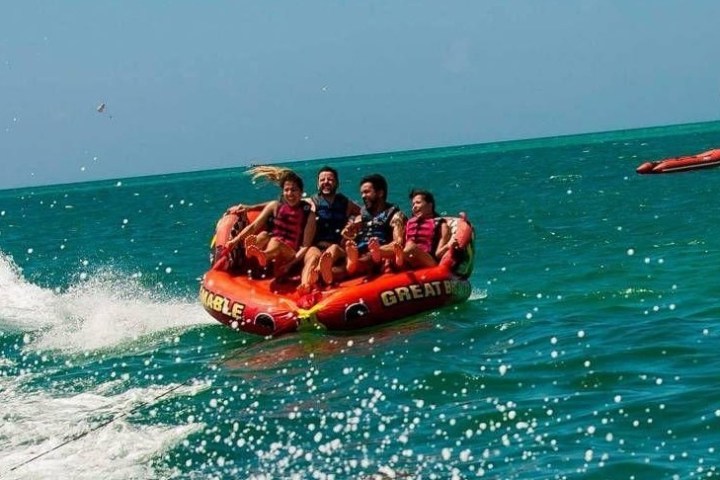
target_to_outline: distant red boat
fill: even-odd
[[[642,164],[636,169],[637,173],[642,174],[670,173],[710,167],[720,166],[720,149],[714,149],[696,155],[688,156],[675,157],[652,162],[646,162]]]

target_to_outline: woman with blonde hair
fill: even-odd
[[[310,203],[302,199],[303,183],[301,177],[291,170],[282,167],[264,166],[255,166],[247,172],[253,176],[253,181],[264,179],[278,185],[281,190],[281,199],[268,202],[258,216],[238,234],[228,242],[228,248],[233,249],[238,243],[243,242],[246,256],[257,260],[260,266],[265,267],[270,262],[274,262],[274,276],[283,275],[294,266],[301,263],[315,236],[316,220]],[[301,280],[301,287],[308,289],[307,281]],[[266,232],[268,225],[272,226]]]

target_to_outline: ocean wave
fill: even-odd
[[[140,407],[153,405],[159,398],[175,398],[195,395],[202,386],[182,385],[133,388],[112,396],[104,391],[113,389],[100,384],[94,391],[58,396],[46,392],[26,391],[24,387],[27,378],[0,379],[6,411],[0,424],[0,455],[3,460],[0,476],[7,479],[26,478],[88,479],[93,478],[121,479],[126,478],[166,478],[164,473],[158,471],[149,460],[172,448],[203,427],[200,423],[189,422],[177,425],[159,424],[151,425],[135,424],[127,418],[129,412]]]
[[[67,352],[78,352],[109,348],[137,340],[142,337],[171,329],[214,323],[194,299],[174,298],[164,293],[159,293],[141,284],[137,278],[111,269],[103,269],[81,277],[66,290],[44,288],[26,281],[21,271],[8,256],[0,255],[0,329],[28,333],[24,338],[24,348],[39,350],[61,350]]]

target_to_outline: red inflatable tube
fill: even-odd
[[[259,278],[257,267],[246,262],[239,247],[229,255],[224,244],[256,215],[259,211],[226,214],[218,223],[213,244],[214,251],[212,268],[205,273],[201,281],[199,298],[206,311],[220,322],[234,329],[258,335],[278,335],[304,328],[321,328],[331,330],[353,330],[382,324],[422,312],[465,301],[470,296],[472,288],[467,278],[472,274],[474,255],[474,232],[465,215],[447,218],[459,247],[447,253],[436,267],[348,279],[324,290],[301,296],[296,291],[297,282]]]

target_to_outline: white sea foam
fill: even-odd
[[[487,290],[485,289],[473,288],[470,296],[468,300],[470,301],[481,300],[487,298]]]
[[[200,424],[174,425],[136,425],[126,419],[126,414],[139,406],[150,405],[174,386],[161,386],[131,389],[115,395],[106,394],[102,391],[112,389],[102,385],[93,391],[53,398],[48,392],[26,392],[20,387],[23,382],[20,378],[0,378],[0,388],[3,392],[3,401],[0,407],[0,465],[0,477],[9,479],[24,478],[90,479],[101,478],[115,479],[128,478],[162,478],[164,474],[153,469],[151,460],[204,427]],[[162,399],[192,395],[207,386],[177,386],[173,391]]]
[[[0,253],[0,328],[32,333],[27,338],[25,348],[44,350],[48,349],[77,352],[113,347],[153,333],[175,328],[215,323],[195,300],[162,297],[139,283],[138,279],[108,270],[98,272],[84,276],[63,293],[40,287],[26,281],[11,259]]]
[[[26,324],[35,325],[45,325],[50,322],[53,316],[51,309],[37,308],[37,305],[50,305],[54,303],[54,297],[53,292],[41,288],[25,281],[11,257],[5,255],[0,252],[0,320],[3,326],[22,330]]]

